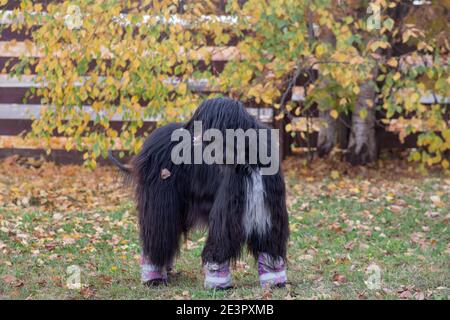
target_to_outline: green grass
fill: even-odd
[[[434,178],[394,181],[390,189],[375,179],[370,180],[341,178],[336,181],[329,178],[307,182],[291,176],[288,180],[291,230],[288,273],[289,283],[288,288],[269,291],[260,290],[254,261],[246,255],[235,267],[233,274],[236,289],[223,292],[203,290],[200,255],[206,234],[200,230],[191,234],[175,264],[175,276],[167,287],[155,289],[144,288],[139,281],[139,249],[134,211],[131,202],[123,204],[112,211],[81,212],[40,212],[31,208],[20,210],[0,209],[0,298],[25,299],[83,299],[87,298],[108,299],[291,299],[388,299],[405,298],[448,299],[450,292],[450,248],[448,179]],[[364,282],[368,276],[364,270],[373,262],[382,270],[381,289],[369,290]],[[79,290],[67,289],[66,282],[68,277],[67,268],[72,265],[80,266],[83,288]]]

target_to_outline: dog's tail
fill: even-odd
[[[111,162],[120,170],[120,174],[123,176],[125,181],[127,182],[131,180],[133,171],[132,172],[132,167],[129,165],[123,164],[116,158],[114,156],[111,149],[108,152],[108,157]]]

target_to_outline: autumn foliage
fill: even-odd
[[[418,132],[418,148],[411,151],[411,159],[430,165],[440,164],[447,170],[450,164],[446,158],[450,149],[449,114],[442,100],[450,91],[448,56],[449,46],[445,23],[448,17],[449,1],[434,1],[429,5],[419,7],[400,0],[348,1],[323,0],[229,1],[218,15],[216,1],[154,1],[82,0],[50,3],[45,8],[38,2],[23,0],[14,14],[20,17],[13,28],[25,28],[37,24],[28,47],[39,52],[39,59],[25,56],[15,69],[14,74],[29,74],[34,66],[38,80],[47,84],[31,93],[44,97],[42,101],[47,107],[34,122],[32,136],[49,141],[55,131],[68,138],[64,148],[85,151],[85,161],[91,165],[111,147],[138,152],[142,143],[142,135],[137,134],[145,119],[156,119],[161,123],[186,119],[201,100],[211,95],[226,94],[252,104],[272,106],[276,109],[276,120],[286,120],[285,130],[292,131],[292,118],[309,109],[318,108],[321,120],[319,136],[324,155],[337,146],[335,133],[331,132],[343,120],[350,131],[347,152],[353,162],[363,164],[376,160],[375,126],[386,126],[391,118],[396,118],[396,128],[401,140]],[[302,104],[286,98],[301,78],[305,100]],[[115,115],[127,121],[119,131],[110,126]],[[435,98],[431,104],[424,104],[421,98],[430,94]],[[228,60],[221,72],[217,71],[218,61]],[[91,120],[96,126],[88,126]]]

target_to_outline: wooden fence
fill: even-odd
[[[41,108],[41,97],[33,96],[25,101],[25,97],[30,88],[45,85],[45,83],[35,83],[33,74],[20,79],[11,77],[7,74],[0,74],[0,138],[7,136],[18,136],[31,130],[32,117],[38,116]],[[249,105],[248,111],[263,122],[268,123],[282,130],[281,139],[282,156],[292,154],[292,146],[314,148],[317,142],[318,118],[318,111],[313,108],[309,110],[308,119],[303,114],[293,119],[295,130],[304,132],[293,138],[291,133],[286,133],[284,128],[287,123],[287,118],[276,122],[275,118],[276,111],[269,106],[253,106]],[[30,54],[26,47],[25,41],[30,40],[30,35],[22,30],[12,30],[8,25],[8,20],[5,15],[11,7],[11,2],[0,12],[0,70],[6,69],[8,73],[14,64],[18,63],[22,54]],[[66,151],[62,149],[54,149],[50,155],[46,155],[45,150],[28,147],[13,146],[0,146],[0,158],[16,154],[29,157],[45,156],[47,159],[62,163],[78,163],[82,161],[82,153],[75,151]],[[381,148],[412,148],[416,146],[417,135],[411,135],[403,143],[399,141],[398,134],[386,128],[377,130],[377,139]],[[236,57],[236,47],[232,45],[222,48],[211,47],[212,54],[212,63],[216,72],[221,72],[228,61]],[[298,82],[290,94],[292,99],[301,106],[304,99],[301,87],[302,82]],[[201,81],[191,81],[188,86],[191,91],[207,91],[207,85]],[[157,124],[155,119],[145,119],[143,128],[141,128],[140,133],[151,131]],[[119,130],[125,122],[118,116],[111,119],[111,127]],[[435,99],[431,96],[421,97],[422,104],[433,104]],[[36,49],[30,53],[37,58],[41,55]],[[83,107],[89,110],[91,106],[87,105]],[[445,103],[450,103],[450,99],[446,99]]]

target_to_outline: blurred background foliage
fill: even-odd
[[[67,138],[65,149],[84,151],[87,165],[94,166],[97,158],[113,148],[138,152],[144,136],[138,132],[145,120],[154,119],[160,124],[187,119],[202,99],[220,94],[239,99],[250,105],[274,107],[276,121],[283,123],[283,130],[297,136],[292,119],[316,107],[320,117],[317,150],[318,156],[325,156],[345,144],[345,159],[354,164],[368,164],[378,158],[376,128],[386,126],[394,117],[396,129],[402,141],[410,135],[418,133],[418,147],[412,150],[409,158],[428,166],[438,165],[448,170],[450,144],[449,111],[444,102],[450,91],[449,64],[449,33],[450,1],[351,0],[203,1],[130,1],[106,0],[50,1],[44,5],[36,1],[22,0],[19,7],[13,10],[15,17],[13,29],[32,28],[32,40],[26,41],[29,51],[38,52],[34,56],[24,55],[14,68],[13,75],[28,75],[34,67],[37,81],[47,83],[29,93],[42,96],[42,103],[47,106],[35,121],[30,136],[49,142],[55,131]],[[299,103],[290,99],[293,86],[301,86],[304,101]],[[110,121],[117,115],[126,121],[120,131],[110,127]],[[423,104],[423,96],[432,96],[432,104]],[[347,130],[346,141],[342,142],[341,130]],[[89,126],[89,121],[94,121],[95,126]]]

